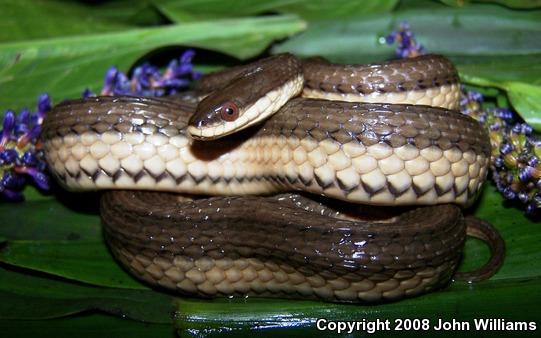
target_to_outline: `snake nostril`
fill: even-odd
[[[204,119],[198,119],[200,120],[196,120],[195,123],[194,123],[197,128],[199,128],[203,127],[207,125],[207,121]]]

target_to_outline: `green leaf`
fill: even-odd
[[[289,51],[301,56],[321,55],[337,62],[357,63],[374,61],[392,57],[394,48],[383,43],[384,37],[391,31],[397,28],[400,22],[408,21],[419,42],[430,52],[443,54],[449,57],[457,64],[462,80],[467,83],[479,86],[493,86],[507,91],[511,103],[524,119],[540,131],[541,127],[538,120],[541,112],[541,51],[541,24],[541,11],[517,12],[498,7],[483,5],[472,5],[463,9],[447,8],[415,9],[353,19],[323,21],[311,24],[308,30],[274,48],[275,53]]]
[[[480,3],[494,3],[498,4],[512,8],[524,9],[533,8],[537,8],[541,7],[541,0],[472,0],[474,1],[468,0],[440,0],[441,2],[451,6],[460,7],[467,6],[473,2]]]
[[[390,327],[395,327],[394,319],[429,319],[432,326],[436,325],[439,318],[447,320],[469,321],[472,327],[470,331],[475,337],[474,318],[500,318],[517,321],[539,321],[538,301],[541,296],[541,283],[539,279],[529,280],[528,279],[505,282],[487,282],[481,287],[458,286],[417,298],[405,300],[397,303],[372,306],[329,304],[307,301],[292,301],[261,299],[236,300],[219,300],[212,302],[207,302],[184,299],[178,300],[178,307],[183,310],[181,315],[176,318],[180,336],[199,337],[203,335],[207,337],[221,336],[222,333],[233,332],[236,337],[272,336],[288,335],[295,337],[310,337],[323,334],[327,337],[342,337],[347,331],[340,334],[330,331],[322,332],[317,330],[316,321],[321,318],[331,321],[381,321],[390,320]],[[375,336],[418,337],[420,333],[425,335],[430,332],[410,330],[398,332],[382,331]],[[432,336],[463,337],[464,333],[459,331],[439,332],[431,330]],[[490,332],[490,336],[509,336],[509,332]],[[366,336],[366,329],[353,332],[354,336]]]
[[[91,214],[79,213],[71,209],[60,203],[52,197],[42,197],[38,199],[37,195],[31,195],[25,203],[0,203],[0,213],[2,220],[0,227],[0,236],[13,240],[92,240],[97,241],[101,239],[101,233],[99,216]],[[88,199],[83,203],[90,203]]]
[[[9,241],[0,251],[0,262],[16,266],[48,273],[68,279],[99,286],[130,289],[149,289],[124,271],[113,259],[103,241]]]
[[[38,337],[71,338],[75,337],[80,338],[111,337],[120,338],[124,337],[129,338],[138,338],[175,337],[174,331],[169,324],[153,324],[118,318],[113,316],[97,314],[92,315],[78,316],[48,320],[0,320],[0,330],[4,337]]]
[[[537,78],[531,82],[535,84],[515,81],[498,81],[498,79],[490,80],[495,76],[489,76],[482,78],[469,74],[475,74],[476,70],[469,73],[466,71],[462,77],[466,82],[481,86],[489,86],[499,88],[506,91],[510,102],[513,106],[520,114],[526,122],[532,126],[537,131],[541,131],[541,78]],[[538,64],[532,64],[532,68],[538,67]]]
[[[85,34],[94,34],[102,32],[117,31],[130,28],[139,23],[158,23],[156,17],[150,20],[137,21],[137,14],[144,10],[152,12],[145,0],[129,1],[124,0],[111,4],[90,5],[82,2],[55,0],[35,0],[31,1],[25,0],[3,0],[2,5],[2,19],[0,23],[0,41],[13,41]]]
[[[343,0],[328,1],[324,0],[269,0],[265,1],[251,0],[239,0],[230,2],[218,0],[186,0],[182,1],[170,0],[154,0],[153,2],[158,9],[174,22],[183,22],[197,20],[204,20],[220,18],[246,16],[264,13],[275,12],[286,14],[295,14],[305,19],[310,20],[329,18],[341,18],[374,13],[379,13],[389,11],[397,4],[398,0],[365,0],[361,2],[357,1]]]
[[[95,285],[121,288],[142,289],[148,289],[137,281],[118,266],[112,258],[104,243],[98,211],[98,196],[90,194],[70,194],[61,192],[54,197],[50,196],[37,199],[30,198],[27,202],[16,204],[0,203],[0,213],[5,220],[0,228],[0,235],[10,240],[0,248],[0,261],[8,264],[31,269]],[[83,204],[89,206],[90,210],[80,209]],[[59,199],[70,205],[59,204]],[[79,209],[73,209],[78,205]]]
[[[507,83],[500,83],[497,87],[503,87],[508,93],[509,99],[513,106],[517,110],[527,123],[531,125],[536,131],[541,131],[541,86],[537,85],[533,85],[521,82],[511,82]]]
[[[0,262],[16,266],[48,273],[65,278],[100,286],[134,289],[148,289],[144,285],[137,281],[123,270],[113,259],[106,247],[103,238],[97,205],[98,197],[91,194],[69,194],[62,192],[54,197],[50,196],[37,199],[30,198],[27,202],[16,204],[4,203],[0,204],[0,214],[5,220],[0,227],[0,236],[7,238],[0,248]],[[74,206],[90,205],[90,210],[74,209]],[[71,205],[71,207],[59,203],[59,199]]]
[[[56,318],[92,310],[96,310],[145,322],[160,323],[170,323],[173,310],[171,298],[163,294],[145,290],[129,290],[110,288],[103,288],[77,284],[44,276],[27,274],[10,270],[0,267],[0,296],[2,300],[0,304],[0,319],[37,319]]]
[[[69,98],[79,97],[85,88],[100,89],[105,72],[113,64],[126,71],[134,62],[153,49],[176,45],[199,47],[222,52],[240,58],[246,58],[258,54],[274,39],[285,38],[305,28],[304,22],[293,16],[265,17],[192,23],[155,28],[135,29],[116,33],[96,34],[81,36],[0,44],[0,107],[18,109],[33,103],[37,95],[45,91],[49,92],[56,102]]]
[[[286,41],[275,48],[275,52],[290,51],[302,56],[322,55],[334,61],[347,62],[374,61],[393,56],[394,46],[386,46],[382,38],[398,27],[401,22],[407,21],[418,39],[430,52],[448,55],[464,63],[472,61],[496,58],[512,65],[513,61],[506,56],[541,54],[541,42],[538,38],[541,31],[541,27],[538,23],[541,18],[541,12],[516,12],[497,7],[486,6],[471,6],[465,9],[439,8],[404,10],[383,14],[339,20],[325,20],[310,24],[309,29],[295,37]],[[522,68],[526,63],[521,63]]]

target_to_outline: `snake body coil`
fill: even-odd
[[[231,106],[229,101],[198,119],[190,118],[195,108],[192,104],[166,99],[123,97],[101,97],[70,101],[56,106],[45,122],[43,132],[47,159],[58,180],[71,190],[98,189],[157,190],[209,195],[245,195],[277,193],[298,190],[304,193],[259,197],[221,197],[188,199],[174,194],[133,191],[107,192],[102,199],[102,215],[106,236],[114,254],[133,273],[148,282],[187,293],[205,296],[228,295],[247,295],[316,298],[335,301],[381,301],[419,294],[446,284],[454,273],[460,257],[466,233],[466,224],[459,208],[448,203],[468,206],[473,202],[485,178],[490,152],[488,136],[474,120],[453,110],[422,105],[348,102],[298,98],[288,101],[277,113],[261,124],[215,141],[193,141],[188,132],[189,126],[215,128],[207,135],[216,136],[217,112]],[[458,88],[456,70],[433,65],[446,63],[439,56],[421,61],[431,78],[410,81],[416,72],[399,75],[403,63],[395,62],[379,66],[387,71],[371,85],[358,83],[353,90],[372,97],[392,91],[390,81],[403,97],[410,98],[424,90],[442,94],[440,101],[453,107],[454,87]],[[337,76],[329,76],[317,90],[332,88],[345,100],[351,96]],[[294,75],[291,81],[275,81],[264,90],[274,92],[297,87]],[[252,105],[243,111],[275,105],[271,94],[267,100],[246,99],[241,103]],[[383,205],[435,205],[421,208],[388,208]],[[304,192],[326,196],[317,202],[305,196]],[[365,208],[358,204],[333,201],[329,199],[382,206]],[[233,80],[245,71],[239,68],[228,75]],[[212,94],[201,107],[212,107]],[[500,262],[491,262],[493,270],[484,273],[489,276]],[[313,60],[322,67],[338,67]],[[263,73],[267,66],[263,63],[257,69]],[[485,235],[491,229],[480,228]]]

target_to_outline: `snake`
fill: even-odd
[[[64,188],[74,191],[103,190],[100,212],[106,240],[114,256],[128,272],[147,283],[185,295],[211,298],[237,296],[312,299],[335,302],[373,303],[397,300],[442,288],[455,279],[471,282],[490,278],[503,263],[504,241],[491,224],[463,214],[462,209],[473,205],[485,180],[490,156],[489,137],[477,121],[457,111],[460,86],[455,66],[443,56],[433,55],[362,65],[338,65],[319,58],[301,60],[290,54],[282,54],[206,75],[197,86],[197,93],[161,98],[118,96],[91,97],[61,102],[45,117],[42,135],[45,155],[51,171]],[[457,272],[467,234],[486,241],[493,255],[482,268],[468,272]]]

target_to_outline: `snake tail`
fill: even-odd
[[[481,267],[475,270],[466,272],[456,272],[454,276],[455,280],[465,281],[470,283],[482,281],[490,278],[496,273],[503,264],[505,253],[505,242],[495,227],[487,221],[471,216],[465,217],[466,223],[467,235],[481,240],[487,244],[490,250],[491,257],[487,263]]]

